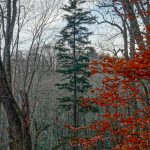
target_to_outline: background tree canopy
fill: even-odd
[[[51,150],[55,149],[64,150],[90,150],[117,149],[121,150],[126,149],[149,149],[150,145],[150,62],[150,1],[148,0],[89,0],[11,0],[0,1],[0,102],[0,150]]]

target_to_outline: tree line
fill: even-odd
[[[0,28],[1,32],[0,37],[0,88],[1,126],[0,147],[3,149],[17,150],[60,149],[110,149],[131,149],[149,148],[149,84],[149,67],[150,19],[150,2],[137,0],[132,1],[126,0],[100,0],[88,1],[84,0],[52,1],[43,0],[39,1],[33,0],[28,1],[20,0],[5,0],[0,2]],[[63,17],[64,27],[60,27],[60,18]],[[96,39],[96,43],[94,46],[92,37],[98,35]],[[96,29],[97,25],[99,29],[98,34]],[[89,31],[92,26],[94,31]]]

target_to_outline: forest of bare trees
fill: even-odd
[[[150,0],[0,0],[0,150],[75,150],[109,150],[117,149],[119,145],[128,146],[122,141],[123,137],[118,136],[117,141],[115,136],[107,132],[103,136],[106,141],[99,139],[94,143],[79,141],[80,137],[90,141],[90,138],[99,135],[98,126],[93,130],[83,130],[89,128],[100,120],[99,115],[107,113],[114,113],[113,107],[107,106],[103,111],[103,106],[99,106],[98,102],[92,102],[88,99],[95,96],[92,89],[105,88],[103,80],[105,77],[105,73],[99,72],[93,76],[89,69],[90,62],[95,61],[102,61],[108,58],[114,58],[118,61],[127,62],[131,61],[143,64],[149,64],[141,69],[136,67],[134,74],[130,75],[137,79],[135,82],[131,77],[133,87],[140,87],[140,92],[127,105],[127,112],[126,118],[136,115],[136,119],[142,116],[139,112],[143,112],[149,116],[143,129],[139,129],[140,125],[136,124],[135,131],[142,135],[145,143],[145,147],[137,144],[133,149],[150,150],[150,88],[150,57],[149,53],[150,47]],[[84,98],[90,101],[88,105],[84,108],[82,101]],[[126,115],[126,111],[121,107],[116,110]],[[128,91],[127,95],[130,99],[130,95],[133,91],[127,86]],[[136,60],[140,53],[139,59],[145,58],[144,62]],[[116,126],[122,127],[122,124],[117,125],[112,120],[113,127]],[[139,79],[136,75],[136,69],[139,70]],[[143,101],[135,100],[140,95]],[[120,150],[128,149],[131,147],[121,147]],[[114,142],[110,142],[109,137],[111,136]],[[128,71],[134,66],[132,62]],[[112,76],[107,72],[107,78]],[[147,135],[145,141],[144,136],[145,131]],[[122,76],[121,80],[128,77]],[[121,94],[121,87],[118,93]],[[131,130],[126,136],[132,133]],[[141,75],[143,72],[148,74]],[[144,132],[142,134],[138,131]]]

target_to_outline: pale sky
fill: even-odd
[[[21,42],[20,49],[23,50],[28,50],[30,46],[32,41],[33,35],[38,28],[39,28],[42,23],[43,19],[40,19],[46,15],[45,19],[45,23],[43,23],[44,26],[42,38],[46,38],[46,42],[48,43],[54,41],[59,33],[59,31],[64,27],[65,23],[62,19],[63,13],[61,9],[58,10],[57,8],[60,8],[64,5],[62,4],[68,1],[66,0],[30,0],[30,4],[28,1],[23,0],[26,5],[28,5],[28,9],[26,9],[27,14],[24,22],[27,22],[22,29],[22,31],[20,37],[20,44]],[[121,36],[110,40],[110,37],[114,35],[117,31],[110,26],[111,25],[106,24],[98,25],[97,23],[94,25],[92,25],[88,28],[95,33],[90,37],[90,38],[97,51],[102,51],[99,47],[98,43],[103,45],[103,46],[107,48],[111,48],[113,43],[115,47],[122,47],[122,40]],[[92,8],[96,9],[93,2],[89,2],[85,7],[86,8]],[[97,13],[93,12],[93,15],[96,15],[98,18],[99,16],[98,21],[102,21],[102,17]],[[44,10],[47,10],[47,15],[42,13],[46,11]],[[36,40],[35,43],[36,45]]]

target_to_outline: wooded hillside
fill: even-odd
[[[0,150],[131,150],[150,150],[150,0],[1,0],[0,3],[0,103]]]

